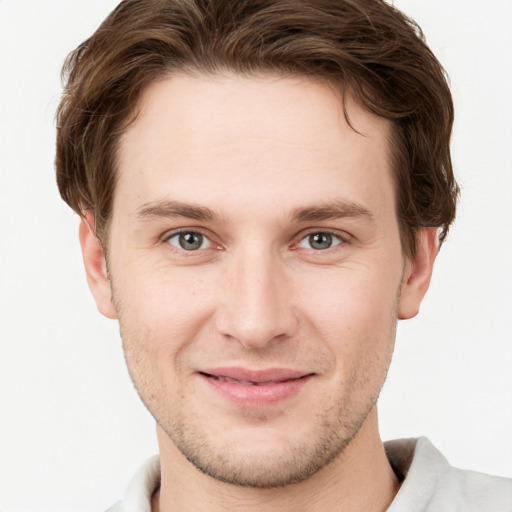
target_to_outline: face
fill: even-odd
[[[297,78],[177,75],[153,84],[141,99],[139,116],[122,137],[119,152],[119,174],[108,241],[109,282],[100,263],[102,253],[96,248],[96,271],[91,257],[93,238],[83,226],[82,243],[91,285],[102,313],[119,319],[128,368],[140,396],[174,446],[198,468],[217,479],[242,485],[268,487],[300,481],[336,459],[368,419],[384,381],[392,352],[397,316],[412,316],[424,292],[415,280],[423,267],[405,260],[401,249],[388,144],[390,126],[349,100],[348,113],[357,133],[345,121],[339,96],[328,86]]]

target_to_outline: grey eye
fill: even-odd
[[[325,250],[333,247],[340,244],[343,241],[337,236],[327,232],[316,232],[318,233],[313,233],[307,236],[300,241],[299,246],[303,248],[311,249],[316,250]]]
[[[317,233],[309,236],[309,241],[310,245],[313,249],[322,250],[330,248],[332,245],[332,235],[325,233]]]
[[[200,233],[191,231],[192,232],[184,232],[178,233],[170,237],[167,241],[172,245],[186,251],[194,251],[207,248],[210,244],[210,240]]]

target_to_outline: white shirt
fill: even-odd
[[[436,448],[425,437],[417,439],[403,439],[385,443],[386,452],[391,465],[397,475],[403,479],[401,487],[387,512],[512,512],[512,479],[492,476],[480,473],[453,468]],[[151,512],[151,497],[160,482],[159,456],[155,456],[148,460],[139,470],[129,485],[124,499],[106,512]]]

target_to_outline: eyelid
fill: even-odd
[[[166,244],[170,246],[174,249],[187,253],[195,253],[209,249],[214,248],[221,248],[221,244],[214,241],[212,236],[209,231],[203,228],[195,227],[181,227],[165,232],[161,237],[161,241]],[[208,247],[202,248],[195,251],[188,251],[184,249],[177,247],[169,242],[170,239],[184,233],[197,233],[203,236],[209,243]]]
[[[202,250],[209,249],[212,244],[211,240],[207,237],[201,233],[189,231],[186,231],[182,233],[176,233],[167,238],[167,243],[179,250],[184,250],[188,252],[196,252]],[[179,238],[183,233],[188,234],[193,234],[200,235],[201,239],[201,246],[196,249],[192,249],[188,250],[184,248],[179,246],[179,242],[175,244],[171,240],[175,239],[179,240]]]
[[[351,243],[354,239],[354,237],[345,231],[342,231],[329,228],[309,228],[306,230],[301,232],[298,236],[298,241],[293,244],[293,248],[299,248],[299,244],[308,237],[314,234],[319,234],[321,233],[328,234],[338,239],[340,242],[329,249],[325,249],[325,251],[329,251],[330,249],[334,249],[341,245],[346,245]],[[306,249],[311,250],[317,252],[321,252],[314,249]]]
[[[184,249],[180,249],[184,252],[195,253],[213,248],[216,249],[222,249],[222,244],[215,241],[210,231],[200,227],[188,226],[174,229],[165,232],[160,238],[162,242],[178,250],[181,250],[169,243],[169,239],[182,233],[199,233],[208,240],[209,246],[203,249],[199,249],[195,251],[187,251]],[[346,245],[354,241],[354,236],[345,231],[330,228],[314,227],[302,231],[295,237],[296,241],[292,243],[290,248],[295,249],[299,248],[299,243],[312,234],[323,233],[328,234],[338,239],[341,242],[326,250],[334,249],[340,245]],[[312,251],[319,252],[318,250],[310,249]]]

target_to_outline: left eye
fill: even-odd
[[[302,239],[299,243],[299,247],[304,248],[316,250],[324,250],[329,249],[338,245],[342,243],[342,239],[338,236],[335,235],[328,232],[315,232],[317,233],[312,233]]]
[[[201,233],[192,231],[184,231],[171,236],[166,241],[175,247],[187,251],[195,251],[201,249],[205,249],[210,247],[211,243],[209,239]]]

